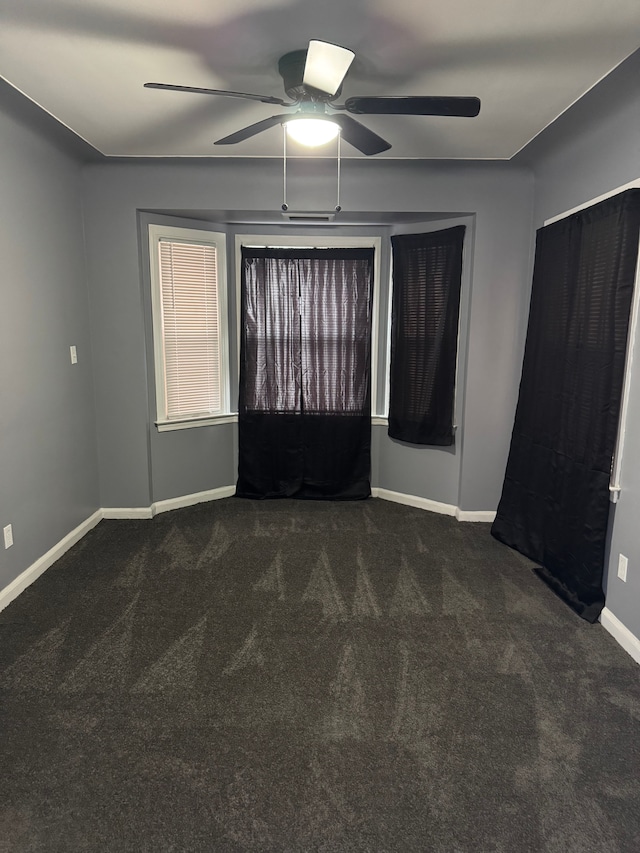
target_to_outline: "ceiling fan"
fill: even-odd
[[[144,83],[147,88],[215,95],[252,100],[285,107],[298,107],[293,114],[278,114],[255,123],[216,141],[215,145],[227,145],[239,143],[278,124],[286,125],[288,134],[306,144],[313,145],[322,144],[340,133],[343,139],[365,155],[375,155],[391,148],[391,144],[358,121],[345,113],[360,115],[416,115],[476,117],[480,109],[480,100],[474,97],[402,96],[378,96],[350,97],[342,104],[333,102],[340,96],[344,79],[355,55],[351,50],[319,40],[311,40],[308,49],[287,53],[279,59],[278,70],[283,79],[285,92],[292,99],[288,102],[277,97],[224,90],[158,83]],[[304,141],[305,131],[313,134],[313,141]]]

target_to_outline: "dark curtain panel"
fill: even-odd
[[[458,226],[437,232],[392,236],[393,271],[389,425],[388,434],[393,438],[412,443],[430,445],[450,445],[454,444],[453,417],[463,243],[466,227]]]
[[[604,604],[602,585],[609,506],[609,480],[617,435],[631,302],[637,257],[640,222],[640,190],[628,191],[538,231],[529,321],[520,390],[503,490],[492,532],[494,536],[542,565],[537,571],[546,583],[582,617],[594,623]]]
[[[242,247],[242,303],[239,414],[239,470],[236,494],[241,497],[263,498],[288,497],[323,499],[360,499],[370,496],[371,403],[370,398],[371,322],[373,249],[254,249]]]

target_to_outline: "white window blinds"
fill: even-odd
[[[213,245],[160,239],[158,243],[164,378],[164,412],[158,414],[167,420],[210,415],[223,411],[222,352],[222,339],[217,246]]]

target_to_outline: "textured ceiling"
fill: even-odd
[[[477,95],[483,103],[478,118],[363,116],[361,121],[392,143],[392,149],[375,158],[432,158],[509,159],[640,45],[640,0],[446,0],[288,0],[78,0],[0,0],[0,76],[106,156],[221,156],[282,157],[282,131],[278,126],[235,146],[213,147],[213,141],[283,109],[251,101],[144,89],[146,81],[228,89],[285,97],[276,64],[283,53],[305,47],[311,37],[349,46],[357,55],[343,87],[343,98],[355,95]],[[342,156],[364,156],[345,144]],[[332,155],[336,143],[315,152]]]

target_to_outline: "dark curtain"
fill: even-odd
[[[393,275],[389,422],[388,433],[393,438],[417,444],[446,446],[454,443],[453,418],[463,244],[466,227],[459,226],[436,232],[392,237]]]
[[[640,190],[631,190],[538,230],[529,322],[518,402],[503,490],[492,532],[494,536],[542,565],[536,570],[543,580],[585,620],[595,622],[604,604],[602,585],[609,506],[609,481],[617,435],[632,293],[637,257],[640,222]]]
[[[239,415],[239,468],[236,494],[241,497],[261,498],[292,497],[315,499],[361,499],[370,496],[371,401],[370,396],[371,326],[373,249],[257,249],[242,247],[242,298]]]

